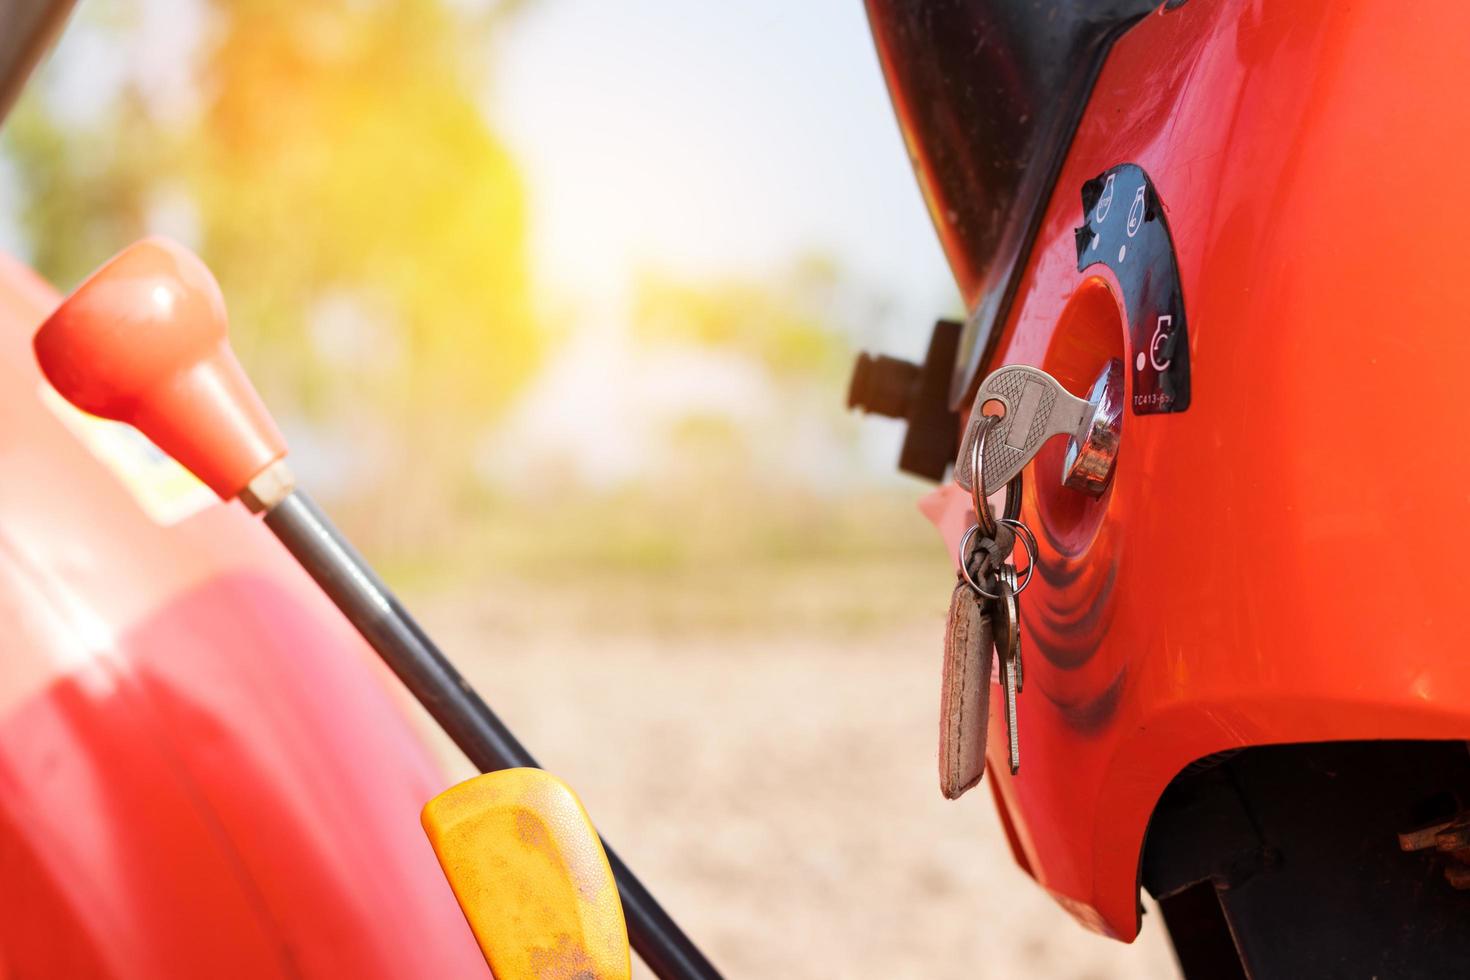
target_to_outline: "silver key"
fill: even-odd
[[[999,401],[1005,413],[986,433],[983,465],[986,492],[993,492],[1004,486],[1031,461],[1044,443],[1055,435],[1068,435],[1079,445],[1087,443],[1098,405],[1074,396],[1046,372],[1026,365],[1009,365],[993,372],[981,383],[957,461],[955,479],[964,488],[971,489],[972,446],[984,417],[983,408],[988,401]]]
[[[1020,654],[1019,609],[1016,593],[1017,579],[1014,565],[1007,564],[1001,568],[997,581],[1001,598],[991,601],[992,628],[1004,696],[1008,743],[1008,758],[1011,774],[1018,773],[1020,763],[1017,703],[1021,680]]]
[[[1018,695],[1024,692],[1024,675],[1022,653],[1022,634],[1020,630],[1021,614],[1020,608],[1019,595],[1013,595],[1016,601],[1015,617],[1017,629],[1014,635],[1015,645],[1013,658],[1015,667],[1016,679],[1016,691]],[[1014,567],[1011,565],[1011,574],[1014,579],[1015,574]]]
[[[1036,543],[1029,529],[1019,521],[1004,519],[1005,528],[1014,528],[1017,541],[1023,542],[1031,562],[1024,577],[1018,575],[1015,565],[1007,560],[998,566],[990,564],[997,559],[986,554],[994,542],[981,536],[978,526],[971,526],[962,540],[961,573],[964,587],[970,589],[983,605],[1000,671],[1008,740],[1008,761],[1013,775],[1019,771],[1019,739],[1017,701],[1023,685],[1020,624],[1019,593],[1029,582],[1037,555]],[[987,566],[995,570],[987,575]]]

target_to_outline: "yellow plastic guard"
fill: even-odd
[[[597,834],[578,798],[564,782],[539,769],[511,769],[479,776],[456,785],[428,802],[421,815],[422,823],[447,878],[496,980],[628,980],[631,970],[626,926],[615,882]]]

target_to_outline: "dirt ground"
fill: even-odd
[[[511,581],[413,598],[423,621],[540,759],[577,789],[605,835],[731,978],[1162,978],[1178,976],[1156,910],[1146,915],[1141,939],[1129,947],[1086,932],[1013,864],[986,791],[946,803],[937,790],[934,759],[943,588],[917,590],[926,600],[874,593],[879,611],[852,629],[853,617],[822,599],[825,572],[715,585],[715,591],[685,582],[654,590],[619,586],[569,592]],[[744,593],[743,615],[721,615],[720,597]],[[673,616],[651,617],[637,610],[674,610]]]

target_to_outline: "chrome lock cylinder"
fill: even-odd
[[[1006,485],[1034,458],[1042,445],[1057,434],[1069,437],[1063,485],[1095,497],[1103,495],[1111,480],[1121,436],[1124,399],[1123,364],[1115,358],[1105,364],[1086,400],[1072,395],[1051,374],[1027,365],[1010,365],[993,371],[980,385],[957,463],[956,480],[963,487],[972,488],[974,444],[983,426],[987,429],[981,464],[986,494]]]

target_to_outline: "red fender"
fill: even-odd
[[[482,959],[418,826],[418,810],[446,783],[415,734],[373,653],[259,523],[194,484],[174,482],[173,463],[145,445],[108,455],[133,437],[125,428],[88,444],[89,423],[44,386],[31,351],[31,335],[60,298],[14,260],[0,258],[0,434],[5,475],[0,495],[0,792],[0,975],[84,977],[405,977],[485,975]],[[159,516],[194,490],[196,513]]]

